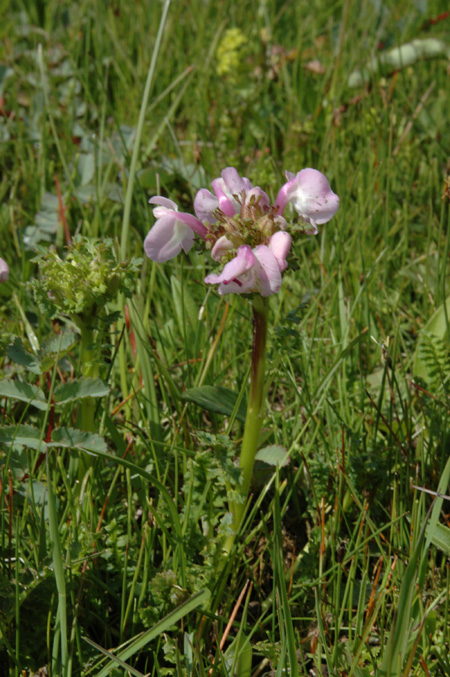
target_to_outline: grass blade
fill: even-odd
[[[112,659],[111,662],[104,667],[97,673],[97,677],[106,677],[114,667],[116,658],[122,661],[125,661],[134,655],[144,647],[151,641],[167,630],[181,619],[194,610],[206,603],[210,596],[210,591],[206,589],[197,593],[185,602],[164,617],[162,620],[147,631],[137,636],[133,642],[125,649]]]

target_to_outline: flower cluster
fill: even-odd
[[[281,274],[287,267],[286,259],[291,245],[291,236],[288,231],[288,225],[283,215],[289,202],[302,220],[306,234],[318,234],[317,225],[325,223],[333,217],[339,207],[339,198],[331,189],[327,179],[322,173],[314,169],[304,169],[295,175],[286,171],[287,182],[280,189],[274,205],[260,187],[254,187],[248,179],[240,176],[235,168],[229,167],[222,171],[221,177],[212,181],[213,193],[205,188],[198,191],[194,200],[194,209],[196,216],[178,211],[177,205],[169,199],[158,196],[149,199],[150,204],[156,205],[153,211],[156,222],[144,240],[144,248],[148,257],[157,262],[164,262],[176,256],[182,249],[187,253],[193,245],[196,233],[205,243],[206,248],[210,249],[212,259],[224,265],[221,273],[208,275],[205,279],[206,284],[218,284],[219,294],[255,292],[267,297],[277,292],[281,285]]]

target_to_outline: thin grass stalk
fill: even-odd
[[[53,490],[49,462],[47,453],[46,462],[46,466],[48,482],[47,488],[48,494],[49,523],[50,535],[52,546],[52,558],[58,595],[57,624],[59,625],[61,649],[61,674],[65,677],[69,677],[69,673],[68,669],[69,663],[67,633],[67,600],[63,559],[56,508],[55,498]]]
[[[274,503],[274,531],[275,535],[274,550],[274,571],[279,597],[280,610],[283,619],[286,636],[286,645],[289,658],[289,666],[290,670],[289,674],[293,677],[299,677],[297,654],[297,648],[295,634],[286,586],[282,556],[283,550],[283,545],[281,537],[282,531],[282,525],[280,503],[280,491],[279,478],[277,474],[276,485],[276,491]]]
[[[64,567],[55,498],[53,491],[52,478],[54,474],[50,472],[49,453],[47,449],[45,458],[47,481],[49,532],[52,550],[52,559],[58,596],[58,604],[56,618],[52,656],[52,663],[58,662],[57,644],[60,643],[61,657],[60,670],[53,670],[54,674],[59,674],[63,677],[70,677],[70,667],[68,647],[67,608],[67,600]],[[48,405],[45,411],[41,432],[41,443],[43,440],[47,426],[56,379],[59,354],[58,350],[53,370],[48,399]]]
[[[164,6],[148,73],[141,104],[131,162],[128,177],[122,226],[120,245],[120,257],[122,261],[127,258],[128,251],[131,205],[136,172],[144,123],[149,99],[152,88],[157,59],[159,54],[162,38],[170,4],[170,0],[166,0]],[[119,367],[121,387],[123,400],[128,394],[126,357],[124,345],[122,341],[119,346]],[[124,307],[124,300],[122,295],[119,300],[119,305],[122,311]]]
[[[149,99],[152,88],[157,60],[160,50],[162,38],[170,5],[170,0],[166,0],[164,5],[159,27],[145,86],[138,121],[127,185],[121,235],[120,256],[123,261],[126,258],[128,250],[129,230],[132,197],[138,159],[140,152],[140,147],[144,123]]]
[[[124,662],[140,651],[150,642],[161,635],[183,618],[198,608],[206,605],[210,596],[209,590],[203,589],[192,596],[164,617],[148,630],[137,635],[127,647],[123,649],[106,665],[97,673],[97,677],[105,677],[114,669],[115,665],[113,661],[118,658]],[[85,638],[90,644],[90,641]]]
[[[20,600],[19,596],[20,592],[19,587],[20,575],[19,564],[20,560],[19,553],[19,536],[20,532],[18,528],[18,518],[16,521],[16,545],[15,552],[16,566],[15,603],[15,620],[16,624],[15,643],[15,663],[14,672],[15,676],[19,676],[20,654]]]

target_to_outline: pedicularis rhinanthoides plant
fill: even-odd
[[[144,249],[149,258],[157,262],[164,262],[176,256],[182,249],[187,253],[193,245],[196,233],[204,242],[206,249],[210,250],[211,258],[222,267],[219,272],[208,275],[204,280],[206,284],[217,284],[219,295],[233,293],[250,295],[253,312],[253,344],[250,394],[239,464],[242,474],[239,499],[229,497],[229,504],[232,515],[232,534],[225,539],[224,546],[225,555],[230,551],[242,519],[248,494],[263,418],[265,361],[268,311],[267,298],[279,291],[283,273],[288,266],[287,259],[292,239],[290,232],[317,235],[317,225],[324,224],[333,217],[339,207],[339,197],[331,190],[328,180],[321,172],[310,168],[304,169],[295,175],[286,171],[287,182],[280,188],[274,205],[260,187],[252,185],[248,179],[240,176],[235,168],[229,167],[223,170],[221,177],[212,181],[213,193],[204,188],[198,191],[194,200],[195,215],[179,212],[175,202],[160,196],[152,197],[148,202],[156,206],[153,211],[156,222],[144,240]],[[289,202],[300,218],[303,227],[290,228],[284,214]]]

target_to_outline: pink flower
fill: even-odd
[[[339,198],[332,190],[326,177],[317,170],[308,168],[302,170],[295,175],[290,172],[286,172],[287,183],[280,189],[276,201],[278,214],[282,214],[288,202],[290,202],[299,215],[312,226],[311,234],[317,234],[317,224],[327,223],[335,214],[339,206]]]
[[[251,196],[256,194],[265,201],[264,204],[269,204],[269,199],[265,193],[259,187],[254,187],[246,177],[240,177],[236,169],[232,167],[228,167],[222,171],[221,178],[213,179],[212,184],[215,195],[206,189],[200,189],[197,193],[194,202],[194,209],[197,216],[202,222],[206,221],[210,224],[215,223],[217,219],[214,215],[215,210],[219,208],[227,216],[231,217],[240,212],[241,204],[236,198],[242,196]]]
[[[291,239],[288,233],[281,231],[274,234],[269,241],[269,245],[259,245],[252,249],[247,245],[240,246],[237,250],[236,256],[225,265],[221,274],[211,274],[205,278],[205,284],[219,284],[219,294],[237,293],[241,294],[256,292],[265,297],[269,296],[279,291],[281,284],[281,273],[287,266],[286,257],[290,247]]]
[[[150,259],[157,262],[164,262],[175,257],[182,249],[187,253],[192,247],[196,233],[204,240],[208,232],[206,228],[197,218],[190,214],[178,212],[178,207],[173,201],[163,197],[157,196],[150,199],[148,203],[159,205],[153,211],[156,222],[145,238],[144,245],[145,252]]]
[[[9,276],[9,268],[6,262],[1,258],[0,259],[0,283],[5,282],[8,280]]]

